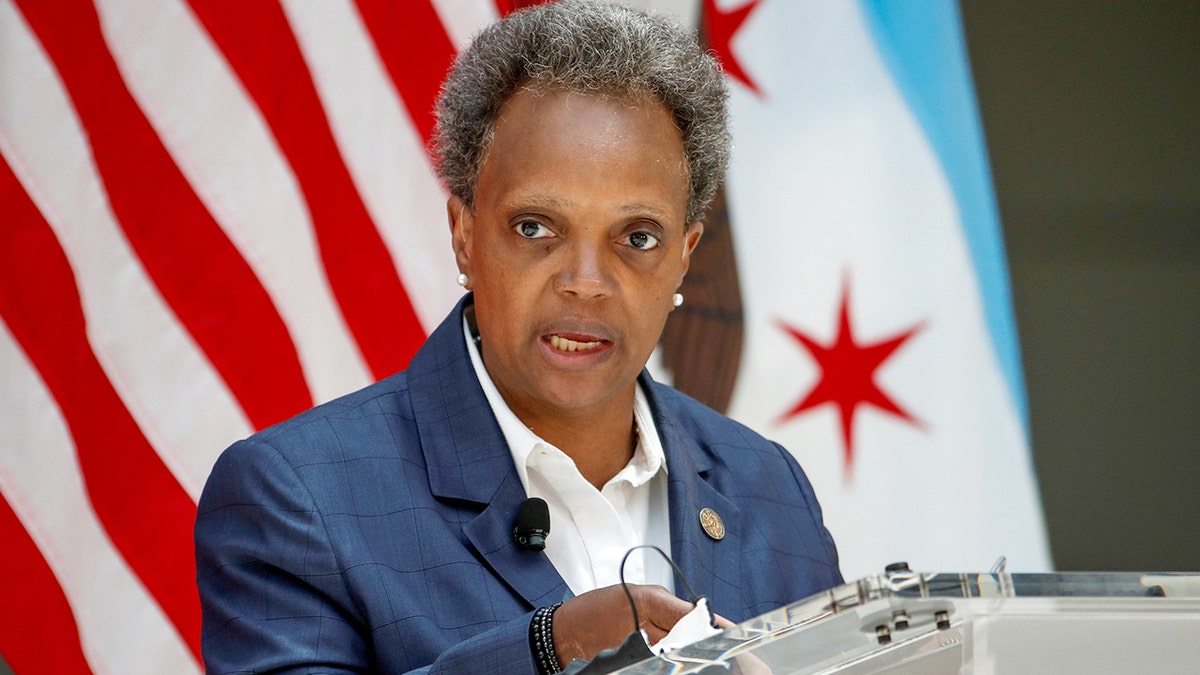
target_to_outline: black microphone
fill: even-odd
[[[513,527],[513,537],[518,546],[535,551],[542,551],[545,547],[545,541],[550,531],[550,518],[547,503],[542,499],[534,497],[524,500],[519,506]]]

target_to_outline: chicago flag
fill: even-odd
[[[1025,399],[1000,228],[957,6],[949,0],[910,2],[786,2],[765,0],[754,7],[733,41],[731,52],[750,82],[733,84],[735,154],[726,189],[745,305],[745,348],[729,413],[790,449],[813,480],[848,579],[881,570],[889,562],[908,561],[915,570],[988,570],[1001,555],[1022,571],[1045,571],[1051,566],[1030,452]]]
[[[199,673],[199,616],[191,536],[196,500],[218,452],[238,438],[400,369],[458,296],[444,203],[427,151],[437,86],[454,56],[480,27],[523,2],[505,0],[292,0],[236,3],[211,0],[0,0],[0,572],[0,655],[18,673]],[[654,370],[682,388],[785,445],[810,472],[849,579],[903,559],[922,569],[980,570],[1004,554],[1020,570],[1046,569],[1049,561],[1028,446],[1025,407],[1000,234],[956,9],[950,2],[674,0],[638,3],[680,15],[724,62],[733,92],[735,161],[701,248],[709,258],[689,275],[686,304],[672,321]]]

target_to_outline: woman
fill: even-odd
[[[690,37],[667,22],[620,7],[566,0],[511,15],[479,35],[451,72],[439,100],[437,144],[460,283],[470,292],[429,339],[406,371],[235,444],[222,455],[202,496],[196,530],[206,664],[210,672],[331,671],[549,672],[618,644],[635,628],[619,581],[622,557],[633,546],[651,543],[670,553],[692,587],[728,620],[740,621],[841,582],[835,551],[806,477],[786,450],[649,378],[644,371],[704,228],[701,219],[725,169],[729,152],[724,87],[718,68]],[[650,643],[659,640],[693,605],[674,596],[671,569],[640,549],[624,570]],[[528,496],[546,499],[551,525],[544,552],[525,547],[513,535],[513,518]]]

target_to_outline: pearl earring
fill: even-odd
[[[465,288],[468,284],[469,280],[468,276],[464,273],[460,273],[457,277],[456,282],[461,286]]]
[[[682,294],[677,292],[672,297],[673,306],[677,308],[681,306],[684,302],[684,298]]]

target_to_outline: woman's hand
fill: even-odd
[[[573,659],[591,660],[599,651],[619,646],[634,629],[629,601],[620,585],[614,585],[585,593],[566,602],[555,612],[553,620],[553,639],[559,661],[564,667]],[[635,604],[641,629],[645,631],[650,645],[655,644],[668,633],[677,621],[693,609],[693,604],[676,597],[662,586],[628,584],[628,588]],[[726,628],[734,625],[722,617],[716,617],[717,627]]]

